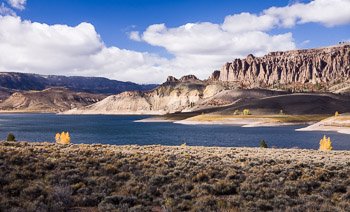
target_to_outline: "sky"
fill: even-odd
[[[280,51],[304,48],[313,48],[334,45],[342,41],[350,41],[350,0],[273,0],[249,0],[245,1],[229,0],[176,0],[172,1],[154,0],[0,0],[0,71],[8,71],[43,74],[90,76],[99,76],[124,81],[131,81],[139,83],[161,83],[170,75],[177,77],[189,74],[193,74],[202,79],[208,78],[214,70],[219,70],[225,63],[237,58],[243,58],[251,53],[260,57],[271,51]]]

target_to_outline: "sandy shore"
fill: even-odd
[[[147,123],[147,122],[152,123],[154,123],[161,122],[159,123],[164,122],[174,122],[174,120],[167,119],[154,117],[150,117],[152,118],[148,118],[134,121],[134,122]]]
[[[245,127],[262,127],[283,126],[294,125],[307,124],[303,122],[286,123],[278,122],[277,122],[268,118],[248,119],[242,119],[238,118],[236,119],[227,119],[219,121],[220,120],[214,121],[199,121],[185,120],[173,122],[175,123],[189,125],[229,125]]]
[[[298,129],[298,131],[332,131],[345,134],[350,134],[350,115],[340,115],[342,116],[332,117],[328,118],[309,126],[304,128]]]
[[[261,127],[280,126],[297,125],[308,124],[312,124],[324,118],[326,116],[318,115],[312,115],[308,116],[304,115],[256,115],[243,116],[241,115],[236,116],[232,115],[201,115],[182,120],[174,122],[179,124],[196,125],[202,124],[211,125],[230,125],[246,127]]]
[[[346,127],[327,126],[324,126],[316,124],[303,128],[295,130],[298,131],[331,131],[340,133],[345,134],[350,134],[350,128]]]

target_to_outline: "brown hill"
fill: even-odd
[[[82,107],[91,104],[95,103],[103,99],[106,95],[98,94],[94,94],[78,92],[74,92],[69,90],[65,88],[50,88],[42,91],[26,91],[16,92],[6,99],[0,103],[0,110],[7,112],[58,112],[67,110],[78,107]]]
[[[309,93],[299,93],[297,94],[293,94],[281,95],[269,97],[254,99],[247,101],[243,101],[233,105],[231,107],[215,113],[224,114],[233,114],[234,111],[237,110],[249,109],[254,114],[277,114],[281,111],[286,114],[333,114],[337,111],[341,113],[350,112],[350,98],[340,95],[331,94],[323,93],[325,94]]]

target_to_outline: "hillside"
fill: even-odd
[[[0,102],[0,112],[59,112],[71,109],[73,108],[86,106],[97,102],[101,100],[107,96],[100,94],[94,94],[79,92],[73,92],[68,89],[64,88],[50,88],[40,91],[19,91],[14,93],[6,99]]]
[[[118,81],[100,77],[84,77],[74,76],[70,77],[64,76],[47,75],[47,76],[35,74],[18,73],[10,72],[0,72],[0,83],[1,87],[11,89],[27,91],[34,90],[43,90],[47,88],[56,87],[66,87],[72,91],[81,92],[93,93],[110,94],[115,94],[120,93],[126,91],[139,90],[141,91],[153,89],[157,85],[140,85],[135,83]]]
[[[126,92],[116,95],[110,96],[100,102],[83,108],[75,109],[65,112],[67,114],[147,114],[160,115],[179,112],[186,112],[201,109],[220,107],[232,103],[233,99],[238,99],[239,94],[240,92],[235,90],[235,86],[227,85],[210,81],[201,81],[191,74],[178,79],[169,76],[165,83],[150,91],[140,92],[138,91]],[[217,96],[220,92],[230,91],[228,95]],[[203,103],[200,107],[199,103]]]
[[[333,114],[337,111],[343,113],[350,112],[350,98],[339,95],[324,93],[297,93],[293,94],[281,95],[263,98],[256,99],[246,102],[236,104],[231,107],[221,111],[217,112],[217,114],[232,114],[236,110],[242,111],[247,108],[254,114],[276,114],[282,111],[286,114],[294,115],[301,114],[305,115],[310,114]]]

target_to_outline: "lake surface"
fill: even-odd
[[[268,143],[269,147],[274,146],[280,148],[297,148],[318,149],[320,140],[324,134],[331,137],[334,149],[341,150],[350,150],[350,135],[346,135],[333,132],[299,132],[294,130],[303,126],[264,127],[254,128],[244,128],[237,126],[207,125],[183,125],[171,123],[149,123],[133,122],[149,116],[116,116],[94,115],[74,115],[70,116],[50,114],[0,114],[0,140],[4,140],[10,131],[15,134],[17,140],[22,141],[35,141],[33,142],[46,141],[53,142],[56,132],[69,131],[71,135],[71,139],[72,143],[97,143],[123,145],[128,144],[151,145],[151,144],[174,145],[179,145],[185,143],[192,146],[256,147],[259,146],[259,142],[262,138]]]

